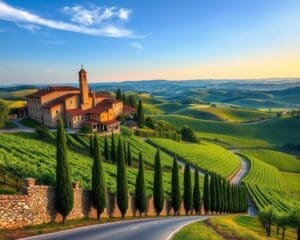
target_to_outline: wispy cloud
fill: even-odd
[[[132,48],[135,48],[139,50],[143,50],[143,45],[137,42],[131,42],[130,45]]]
[[[19,27],[21,23],[22,26],[31,26],[32,31],[34,25],[37,26],[50,28],[58,30],[74,32],[84,34],[97,36],[114,37],[126,37],[130,38],[137,37],[130,29],[122,28],[110,23],[100,27],[88,27],[88,21],[94,21],[86,17],[85,22],[85,26],[83,23],[84,21],[79,25],[67,22],[48,19],[42,17],[31,13],[25,10],[19,9],[0,1],[0,19],[15,22]],[[123,9],[118,9],[112,13],[117,12],[120,19],[128,19],[130,13]]]
[[[67,14],[71,16],[71,21],[77,23],[82,24],[88,26],[99,23],[101,23],[108,20],[117,19],[123,21],[127,21],[132,11],[128,9],[124,8],[110,7],[103,7],[93,6],[90,8],[86,8],[80,5],[75,5],[73,6],[66,6],[62,8],[62,12]]]

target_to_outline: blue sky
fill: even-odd
[[[88,72],[90,82],[154,79],[193,79],[222,78],[233,79],[237,78],[292,77],[300,77],[300,0],[208,0],[172,1],[168,0],[156,1],[128,1],[68,1],[60,0],[44,1],[28,0],[24,1],[0,0],[0,84],[29,83],[56,83],[77,81],[77,73],[82,63]]]

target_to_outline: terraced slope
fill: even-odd
[[[176,142],[172,140],[167,139],[151,138],[149,141],[165,150],[174,154],[192,164],[202,169],[216,172],[225,177],[227,177],[233,173],[241,164],[239,159],[236,155],[217,145],[205,142],[201,142],[201,144],[189,144],[181,142]]]
[[[29,177],[33,177],[37,179],[39,183],[49,184],[53,184],[55,179],[55,167],[56,163],[55,158],[56,151],[54,145],[35,139],[33,134],[25,133],[21,134],[0,134],[0,155],[2,156],[0,159],[0,167],[5,169],[10,175],[22,178]],[[69,160],[72,179],[80,182],[84,189],[90,189],[92,159],[85,155],[72,151],[68,151]],[[116,165],[104,162],[104,166],[106,183],[107,188],[111,191],[115,191]],[[137,168],[128,168],[128,175],[129,191],[133,194],[135,185],[135,180],[137,172]],[[146,187],[149,195],[151,191],[153,183],[153,171],[150,170],[145,171]],[[163,179],[165,192],[170,194],[170,183],[171,179],[170,172],[164,171]],[[180,180],[183,181],[182,176],[180,176]]]
[[[288,193],[286,185],[282,175],[277,168],[255,158],[251,156],[246,156],[250,163],[250,170],[248,174],[243,181],[246,185],[249,193],[257,209],[260,210],[266,207],[271,205],[279,211],[286,211],[296,206],[299,206],[299,195],[293,194]]]
[[[277,168],[281,171],[294,172],[300,172],[300,159],[292,155],[277,151],[272,150],[260,149],[252,149],[250,150],[244,150],[241,152],[251,156],[252,156],[269,164],[276,167]]]

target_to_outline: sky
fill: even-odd
[[[295,78],[300,76],[300,0],[294,0],[175,0],[105,0],[86,0],[82,1],[60,0],[43,1],[29,0],[0,0],[0,84],[72,83],[77,81],[77,73],[82,65],[88,73],[89,82],[105,82],[131,80],[146,80],[159,79],[176,80],[199,79],[246,79],[269,78]]]

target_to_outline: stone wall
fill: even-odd
[[[0,195],[0,229],[5,229],[23,227],[29,225],[34,225],[54,221],[58,222],[62,220],[62,217],[55,211],[55,191],[54,187],[39,185],[35,185],[35,179],[30,178],[26,180],[22,195]],[[91,192],[80,188],[79,183],[73,183],[74,197],[74,206],[67,219],[78,219],[86,217],[92,218],[96,218],[96,210],[91,207]],[[115,194],[109,193],[107,195],[107,206],[101,217],[122,217],[116,203],[116,198]],[[129,197],[129,202],[126,216],[136,216],[138,213],[135,207],[135,201],[133,197]],[[146,212],[142,215],[151,216],[157,216],[153,205],[153,199],[149,197]],[[162,216],[175,215],[171,207],[170,201],[166,200],[164,204],[164,207],[161,213]],[[178,214],[184,214],[184,209],[182,205]]]

